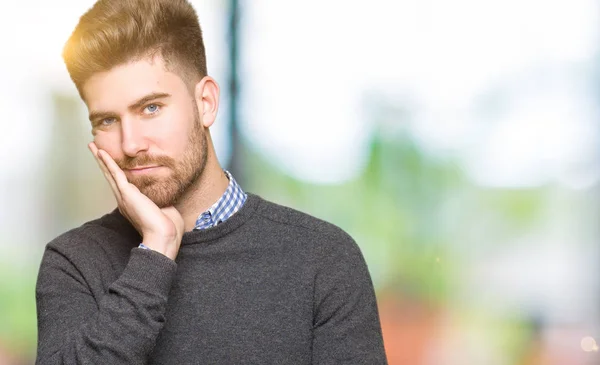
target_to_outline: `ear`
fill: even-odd
[[[211,76],[206,76],[195,85],[195,98],[198,109],[198,112],[202,125],[206,128],[210,127],[215,121],[219,104],[219,97],[220,91],[217,83]]]

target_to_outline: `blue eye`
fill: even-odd
[[[148,114],[153,114],[157,112],[159,108],[160,107],[156,104],[148,104],[144,109],[144,111],[150,113]]]
[[[101,121],[101,125],[106,126],[107,126],[115,122],[117,120],[114,118],[106,118]]]

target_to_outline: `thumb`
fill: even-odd
[[[171,206],[170,207],[162,208],[161,211],[174,223],[180,233],[183,231],[184,222],[182,217],[175,207]]]

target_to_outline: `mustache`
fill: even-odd
[[[130,169],[142,166],[155,165],[163,166],[172,168],[175,167],[175,161],[171,157],[165,156],[154,156],[145,154],[133,157],[126,157],[116,160],[115,161],[119,167],[123,170]]]

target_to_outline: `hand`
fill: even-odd
[[[161,209],[134,185],[129,183],[125,174],[107,152],[97,148],[93,141],[87,145],[95,158],[111,188],[117,201],[119,211],[125,216],[142,236],[144,245],[174,260],[178,253],[184,229],[184,222],[180,213],[172,206]]]

